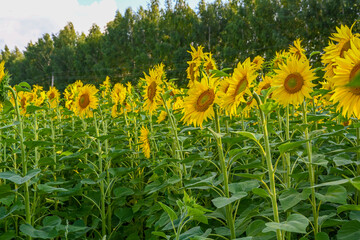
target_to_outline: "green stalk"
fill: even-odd
[[[290,153],[285,153],[286,163],[286,187],[289,188],[291,187],[291,177],[290,179],[291,170]],[[290,133],[289,120],[289,106],[290,105],[286,106],[286,122],[285,135],[285,139],[286,141],[290,141]]]
[[[318,232],[318,215],[316,203],[315,193],[315,189],[314,187],[315,183],[315,179],[314,170],[312,164],[312,147],[309,136],[308,127],[306,127],[305,130],[305,140],[307,140],[306,144],[308,155],[308,164],[309,176],[311,191],[311,202],[314,220],[314,226],[313,224],[314,231],[314,233],[315,237]],[[307,123],[306,102],[304,101],[302,105],[303,117],[303,121],[304,125],[307,125]]]
[[[100,182],[100,189],[101,199],[101,203],[100,207],[101,211],[102,229],[102,237],[106,236],[106,220],[105,201],[104,186],[104,182],[103,178]],[[101,142],[99,138],[100,137],[99,130],[96,117],[96,113],[94,113],[94,122],[96,133],[98,150],[99,170],[100,175],[102,174],[103,170],[102,151]]]
[[[278,210],[277,199],[276,191],[275,176],[275,172],[272,164],[271,149],[270,151],[269,136],[267,126],[267,119],[264,113],[259,106],[259,113],[265,142],[265,154],[270,184],[270,196],[272,204],[274,219],[275,223],[280,223]],[[254,92],[254,97],[260,107],[262,103],[260,97],[255,93]],[[277,240],[281,240],[282,238],[282,233],[280,230],[276,230]]]
[[[359,146],[360,146],[360,127],[357,127],[356,130],[356,145]],[[356,197],[355,201],[356,201],[359,206],[360,204],[360,191],[358,190],[356,190]],[[360,174],[360,166],[358,163],[357,165],[357,176],[359,176]],[[357,153],[357,161],[359,161],[360,159],[360,154],[358,151]]]
[[[220,163],[221,169],[223,176],[223,181],[225,193],[225,197],[230,198],[230,195],[228,183],[228,175],[227,168],[223,151],[222,141],[221,136],[217,137],[216,138],[217,144]],[[231,239],[235,239],[236,237],[234,221],[233,219],[232,212],[231,204],[229,204],[225,207],[226,209],[226,214],[227,224],[230,230],[231,234]],[[216,105],[215,114],[215,120],[216,132],[220,134],[221,134],[220,123],[220,119],[218,113],[218,108]]]
[[[20,146],[21,150],[22,171],[23,176],[27,176],[27,162],[25,148],[24,141],[23,124],[24,124],[21,117],[19,107],[17,96],[13,88],[9,87],[6,87],[6,89],[10,90],[13,96],[15,104],[15,108],[17,116],[17,119],[19,123],[18,127],[19,129]],[[25,207],[25,212],[26,218],[25,220],[27,224],[31,225],[31,216],[30,207],[29,186],[29,181],[24,182],[24,187]],[[27,239],[31,239],[30,235],[29,237],[28,235]]]

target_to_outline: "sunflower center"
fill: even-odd
[[[87,107],[89,105],[90,101],[89,95],[86,92],[84,95],[83,93],[80,97],[79,102],[80,107],[83,109]]]
[[[239,82],[236,87],[234,94],[234,96],[236,96],[245,90],[248,84],[248,82],[246,76],[244,76]]]
[[[304,80],[302,76],[298,73],[292,73],[287,76],[285,80],[284,85],[285,88],[288,93],[292,94],[296,93],[301,90],[303,85],[304,85]]]
[[[344,53],[350,49],[351,45],[350,44],[350,40],[345,43],[344,44],[340,52],[340,57],[343,58],[344,58]]]
[[[55,96],[54,92],[51,92],[49,96],[49,99],[52,100]]]
[[[203,92],[199,97],[197,100],[195,107],[195,109],[199,112],[205,112],[213,103],[215,98],[215,94],[213,89],[208,89],[208,90]]]
[[[360,70],[360,63],[356,65],[352,68],[352,69],[350,73],[350,82],[354,80],[355,76],[359,74]],[[354,94],[356,95],[360,95],[360,87],[350,87],[350,91]]]
[[[195,81],[195,69],[196,65],[195,63],[191,63],[189,67],[190,68],[189,71],[190,79],[191,81]]]
[[[26,103],[26,99],[24,96],[22,99],[21,97],[20,105],[21,103],[21,108],[25,108]]]
[[[206,70],[207,74],[210,74],[210,70],[213,70],[214,68],[213,64],[211,63],[213,62],[209,62],[206,66]]]
[[[154,98],[156,94],[156,89],[157,85],[155,81],[153,81],[149,86],[147,92],[148,98],[152,103],[154,100]]]

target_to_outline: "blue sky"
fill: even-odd
[[[146,9],[151,0],[8,0],[1,4],[0,25],[0,49],[4,49],[5,44],[12,50],[17,46],[21,50],[25,50],[26,46],[30,41],[35,42],[46,33],[55,34],[61,29],[70,21],[74,24],[75,28],[79,33],[83,32],[87,33],[91,26],[95,23],[100,26],[103,31],[107,23],[113,19],[117,10],[123,13],[129,6],[136,12],[141,5]],[[199,0],[187,0],[187,2],[196,12]],[[164,9],[164,4],[165,0],[160,0],[160,7]],[[206,2],[214,2],[214,0],[206,0]],[[176,0],[172,0],[173,6]]]

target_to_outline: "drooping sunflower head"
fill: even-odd
[[[270,76],[266,75],[262,77],[262,80],[256,88],[255,92],[259,95],[261,95],[261,91],[263,90],[267,90],[267,89],[271,88],[272,80],[272,78]]]
[[[43,90],[43,87],[38,85],[33,85],[33,86],[30,99],[28,100],[34,104],[36,106],[41,106],[41,105],[44,101],[46,98],[46,94]]]
[[[292,54],[296,56],[296,58],[301,59],[301,58],[305,58],[306,60],[305,50],[306,49],[302,48],[301,44],[302,40],[298,38],[294,41],[294,45],[289,47],[289,51],[291,55]]]
[[[100,89],[102,90],[101,94],[102,98],[106,98],[106,96],[110,93],[111,85],[110,79],[107,75],[106,78],[102,84],[100,84]]]
[[[145,74],[144,72],[145,78],[141,80],[146,81],[146,83],[143,95],[145,101],[144,104],[144,109],[150,113],[157,109],[158,106],[161,102],[161,98],[160,94],[163,92],[162,85],[162,74],[164,73],[162,68],[161,66],[149,70],[149,75]]]
[[[49,90],[46,94],[50,104],[51,109],[52,108],[56,108],[58,106],[60,97],[60,93],[59,92],[56,88],[57,87],[52,86]]]
[[[6,70],[5,72],[5,61],[1,61],[0,66],[0,103],[1,103],[8,99],[8,96],[6,88],[7,87],[9,86],[10,76]]]
[[[206,55],[205,53],[204,60],[204,69],[208,76],[209,74],[210,76],[210,71],[212,70],[216,70],[217,68],[215,62],[216,61],[212,58],[212,54],[211,53],[207,53]]]
[[[204,58],[204,53],[203,51],[204,47],[200,45],[200,47],[199,45],[197,49],[196,49],[191,45],[190,44],[191,49],[192,50],[187,52],[190,53],[192,57],[192,60],[195,60],[200,59],[200,60]]]
[[[124,101],[126,97],[127,90],[126,87],[122,86],[124,85],[120,83],[116,83],[113,88],[111,92],[111,96],[113,104],[119,104],[121,105]]]
[[[189,80],[188,87],[192,88],[191,87],[195,84],[193,83],[199,80],[198,79],[200,75],[200,69],[201,63],[200,59],[196,59],[196,60],[189,61],[187,62],[189,66],[188,67],[186,71],[187,73],[187,77]]]
[[[245,102],[244,94],[252,95],[251,94],[250,88],[253,87],[253,83],[256,78],[255,68],[249,58],[242,63],[237,64],[239,65],[234,69],[234,72],[232,76],[229,80],[229,87],[226,94],[221,98],[221,102],[220,104],[222,108],[224,108],[229,115],[232,116],[237,114],[237,109],[241,102]]]
[[[79,91],[75,100],[76,110],[77,116],[78,114],[81,118],[82,117],[92,116],[92,110],[97,108],[98,106],[98,99],[96,95],[98,91],[95,86],[90,84],[87,84],[82,87],[78,89]]]
[[[161,111],[156,122],[159,123],[163,122],[166,118],[167,116],[167,112],[165,111]]]
[[[205,73],[200,82],[195,82],[192,88],[188,89],[187,95],[184,99],[183,105],[184,107],[182,111],[184,115],[181,120],[188,125],[193,123],[195,127],[198,126],[202,127],[203,122],[214,117],[214,111],[213,106],[215,102],[217,102],[218,97],[217,96],[217,89],[218,79],[212,76],[207,77]]]
[[[23,115],[25,115],[27,110],[27,108],[31,103],[31,99],[33,98],[33,94],[30,92],[21,91],[17,93],[17,96],[20,107],[20,113]]]
[[[256,71],[261,69],[265,59],[262,57],[258,55],[259,56],[257,56],[253,59],[252,64],[253,64]]]
[[[146,127],[142,126],[140,132],[141,132],[140,136],[140,140],[142,152],[143,152],[146,158],[150,158],[150,154],[151,152],[149,136],[149,131]]]
[[[275,69],[275,75],[273,78],[272,86],[279,87],[274,91],[272,96],[276,101],[282,105],[286,106],[290,104],[297,105],[303,102],[305,97],[311,98],[310,94],[313,90],[311,89],[316,85],[311,82],[316,78],[314,73],[310,66],[308,61],[303,59],[298,59],[295,55],[291,55],[287,60],[287,63],[280,66],[280,69]]]
[[[274,58],[273,58],[271,62],[272,62],[272,64],[273,68],[278,69],[286,60],[289,55],[289,53],[284,50],[282,51],[274,53],[276,54]]]

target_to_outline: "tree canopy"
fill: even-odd
[[[80,79],[88,83],[98,84],[104,80],[106,76],[110,76],[113,82],[137,81],[147,69],[161,62],[165,64],[168,78],[178,78],[180,85],[185,83],[187,62],[192,58],[188,52],[191,44],[204,46],[206,51],[211,51],[219,68],[234,67],[237,62],[249,57],[260,55],[269,60],[277,51],[288,48],[289,44],[299,37],[303,40],[302,44],[309,51],[321,51],[327,44],[329,35],[341,24],[352,25],[355,20],[359,19],[360,11],[360,4],[355,0],[230,0],[225,2],[217,0],[212,3],[206,3],[202,0],[198,4],[196,11],[190,8],[185,0],[166,1],[164,10],[159,8],[159,0],[151,0],[147,8],[140,7],[136,13],[129,7],[123,15],[117,11],[113,20],[109,22],[102,33],[100,27],[94,24],[87,34],[77,33],[71,21],[56,34],[45,34],[34,43],[30,42],[22,53],[17,47],[11,52],[7,46],[2,50],[0,58],[6,62],[6,67],[12,75],[12,85],[26,80],[29,84],[38,84],[47,87],[51,84],[51,78],[54,77],[55,85],[62,90],[66,85]]]

